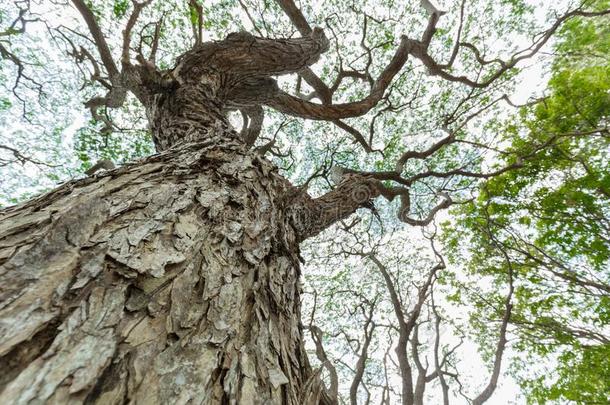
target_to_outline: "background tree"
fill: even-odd
[[[507,271],[515,271],[520,280],[515,293],[515,309],[511,322],[516,327],[514,348],[526,355],[514,366],[514,373],[536,402],[561,399],[585,403],[603,403],[610,400],[610,362],[610,335],[608,327],[610,272],[608,211],[610,207],[608,160],[609,145],[608,118],[610,110],[607,21],[575,19],[563,28],[547,96],[534,106],[525,108],[506,124],[504,131],[512,149],[526,155],[543,143],[546,147],[518,171],[503,174],[482,184],[482,192],[476,201],[460,209],[458,222],[447,228],[454,254],[459,251],[465,235],[470,235],[472,244],[468,248],[471,272],[492,278],[495,287],[504,285]],[[483,294],[479,288],[475,293],[457,297],[478,302],[481,309],[475,315],[479,320],[493,294]],[[531,368],[543,358],[556,358],[557,368],[552,372]],[[479,324],[484,335],[487,325]]]
[[[3,14],[2,56],[15,80],[4,109],[5,118],[20,107],[26,120],[33,95],[44,101],[49,87],[74,103],[72,82],[55,83],[48,71],[52,64],[28,62],[39,50],[17,27],[39,21],[48,46],[60,48],[76,65],[57,60],[59,78],[66,66],[82,74],[82,94],[92,118],[54,128],[44,140],[72,136],[80,164],[66,157],[39,159],[18,148],[7,149],[20,162],[60,164],[44,170],[55,179],[69,174],[61,162],[76,171],[88,170],[99,157],[123,164],[118,169],[67,183],[33,200],[3,210],[0,225],[1,302],[0,351],[4,370],[0,397],[9,402],[200,403],[303,403],[368,402],[420,404],[427,400],[447,403],[459,396],[478,404],[488,400],[497,387],[510,337],[519,337],[515,348],[538,354],[543,344],[529,344],[527,338],[550,329],[583,348],[582,354],[560,359],[559,375],[571,362],[603,358],[606,319],[586,317],[586,327],[553,326],[548,320],[557,299],[529,300],[543,287],[551,297],[557,294],[529,269],[538,265],[562,281],[591,288],[608,282],[563,270],[600,228],[580,220],[564,237],[567,245],[555,252],[557,217],[542,219],[539,232],[512,243],[509,214],[542,209],[561,216],[555,196],[570,192],[592,217],[605,221],[606,208],[581,190],[602,190],[603,165],[583,159],[604,150],[594,140],[607,135],[607,100],[603,98],[607,68],[580,71],[551,83],[551,95],[507,126],[503,122],[519,69],[567,25],[562,54],[605,51],[593,38],[607,20],[608,4],[603,1],[558,5],[541,25],[534,9],[520,1],[447,4],[446,12],[430,4],[359,3],[348,6],[328,1],[315,8],[291,2],[84,2],[67,4],[18,2]],[[457,354],[471,334],[447,303],[476,296],[476,329],[492,366],[487,376],[469,381]],[[537,179],[555,170],[568,174],[582,166],[591,178],[565,183],[566,189],[538,191],[542,202],[523,204],[514,190],[499,227],[485,211],[512,182],[538,187]],[[450,248],[473,247],[470,279],[448,267],[436,240],[435,218],[452,204],[464,207],[446,232]],[[568,380],[558,379],[551,394],[542,381],[522,378],[535,400],[556,397]],[[301,318],[301,261],[324,264],[322,275],[305,266],[305,316]],[[602,235],[589,257],[603,265],[607,239]],[[583,106],[566,107],[570,94],[596,95]],[[425,227],[426,250],[404,227]],[[318,363],[310,367],[304,342],[305,330]],[[471,244],[457,244],[455,231],[472,236]],[[604,390],[584,375],[593,396]],[[54,98],[33,108],[56,110]],[[61,24],[47,17],[63,13]],[[589,373],[603,381],[602,371]],[[593,335],[601,345],[588,345]]]

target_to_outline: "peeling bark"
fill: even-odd
[[[303,349],[299,313],[299,278],[297,234],[281,207],[283,194],[291,188],[270,163],[246,151],[241,144],[226,141],[223,145],[197,143],[156,155],[139,164],[121,168],[100,176],[69,183],[31,202],[2,211],[0,221],[0,353],[3,370],[20,369],[3,379],[0,403],[126,403],[266,403],[317,403],[322,394],[320,382],[314,382]]]
[[[125,64],[122,83],[144,103],[158,154],[136,163],[67,184],[32,201],[0,211],[0,369],[5,370],[0,381],[0,404],[54,403],[151,404],[179,403],[216,404],[307,404],[332,403],[318,373],[310,369],[304,349],[300,318],[299,243],[368,204],[378,193],[370,176],[353,175],[325,196],[314,199],[281,177],[274,166],[258,154],[248,150],[251,145],[230,128],[224,112],[228,106],[261,102],[276,84],[268,75],[297,71],[316,60],[329,44],[321,31],[315,28],[307,38],[271,41],[239,32],[220,42],[202,44],[182,56],[173,70],[162,74]]]

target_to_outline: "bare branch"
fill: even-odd
[[[455,140],[455,132],[451,132],[449,135],[443,138],[425,150],[420,152],[418,151],[408,151],[402,154],[398,161],[397,160],[395,171],[398,173],[402,173],[404,166],[408,160],[413,159],[424,159],[430,156],[443,147],[454,142]]]
[[[153,0],[148,0],[139,4],[136,0],[132,0],[133,10],[123,31],[123,40],[121,62],[124,65],[131,65],[130,52],[131,32],[139,17],[139,15],[142,9],[149,4]]]
[[[49,167],[57,167],[57,165],[54,165],[43,162],[25,155],[21,152],[15,148],[0,144],[0,150],[4,150],[8,151],[12,156],[13,154],[13,159],[9,159],[0,157],[0,167],[6,166],[12,163],[18,162],[23,165],[28,162],[37,165],[43,165]]]
[[[303,36],[309,35],[312,30],[299,8],[295,4],[292,0],[275,0],[290,19],[293,24]]]
[[[441,362],[439,361],[440,341],[440,328],[441,318],[438,312],[434,302],[434,297],[432,292],[431,295],[431,304],[432,308],[435,318],[434,329],[435,327],[435,335],[434,346],[433,350],[435,371],[438,376],[443,396],[443,405],[449,405],[449,387],[445,379],[444,374],[441,368]]]
[[[399,212],[399,219],[404,222],[413,226],[424,226],[430,224],[434,219],[438,211],[442,210],[447,208],[453,204],[453,202],[451,198],[448,194],[443,192],[438,192],[442,199],[443,200],[430,210],[425,218],[421,219],[414,219],[408,216],[409,212],[408,209],[410,207],[401,207],[401,210]]]
[[[478,49],[473,45],[464,41],[460,42],[457,46],[467,48],[473,52],[478,62],[483,66],[493,63],[498,63],[501,67],[486,77],[488,78],[481,82],[471,79],[464,75],[458,76],[451,73],[448,69],[456,58],[452,56],[449,64],[443,65],[436,62],[428,52],[429,40],[431,39],[430,32],[433,32],[436,21],[433,21],[435,15],[431,15],[430,24],[421,41],[413,41],[410,54],[418,59],[427,67],[429,74],[439,76],[447,81],[459,82],[472,87],[479,88],[485,88],[498,79],[503,76],[505,72],[514,67],[520,62],[533,56],[545,45],[556,31],[561,27],[563,23],[577,16],[586,17],[593,17],[606,15],[610,14],[610,9],[597,12],[588,12],[579,8],[566,13],[560,17],[545,31],[541,33],[540,38],[527,48],[515,53],[507,62],[499,59],[489,61],[485,60]]]
[[[344,130],[353,136],[356,141],[363,147],[366,152],[372,152],[373,150],[371,146],[367,142],[362,134],[357,130],[351,126],[342,121],[338,120],[331,121],[338,127]]]
[[[350,387],[350,401],[351,405],[358,405],[357,397],[358,389],[362,381],[368,356],[368,350],[371,343],[374,331],[376,326],[373,320],[373,313],[375,309],[376,301],[370,303],[368,312],[365,316],[365,321],[363,326],[364,332],[364,339],[355,368],[355,374]]]
[[[320,120],[334,120],[363,115],[375,106],[380,101],[395,75],[400,71],[407,59],[411,45],[411,41],[407,38],[403,37],[398,48],[390,62],[382,72],[372,87],[370,94],[362,100],[354,102],[339,104],[325,105],[317,104],[301,100],[284,92],[280,91],[276,97],[268,103],[269,106],[287,114],[309,119]]]
[[[106,69],[111,79],[119,73],[117,66],[114,61],[110,49],[93,13],[85,3],[84,0],[72,0],[72,2],[75,6],[85,21],[96,45],[104,66]]]

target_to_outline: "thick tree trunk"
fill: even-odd
[[[321,198],[314,199],[282,178],[272,164],[253,152],[225,120],[224,107],[235,105],[255,105],[278,88],[267,75],[291,72],[313,62],[328,45],[320,31],[313,31],[311,38],[272,41],[243,34],[230,35],[225,41],[205,44],[182,56],[171,73],[132,70],[128,84],[146,107],[154,142],[159,153],[141,162],[68,184],[23,205],[0,210],[0,404],[58,403],[211,404],[314,404],[331,402],[318,375],[310,369],[304,350],[300,321],[299,242],[347,216],[379,194],[374,180],[355,175]]]
[[[139,164],[67,184],[29,203],[2,211],[0,220],[0,349],[2,377],[0,403],[161,403],[278,403],[291,404],[318,403],[323,392],[319,380],[312,375],[304,352],[299,317],[299,288],[298,237],[285,208],[288,193],[294,194],[294,189],[276,173],[273,165],[234,142],[197,142],[159,154]]]

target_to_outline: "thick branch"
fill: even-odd
[[[403,35],[401,42],[392,59],[374,83],[368,96],[359,101],[347,103],[325,105],[308,102],[284,92],[279,92],[277,96],[267,104],[271,107],[287,114],[308,119],[321,120],[328,120],[332,121],[344,118],[360,116],[372,109],[383,97],[386,90],[395,76],[401,69],[404,65],[409,54],[413,42]]]
[[[375,307],[375,302],[373,301],[370,305],[364,326],[364,341],[361,348],[357,363],[355,367],[355,375],[350,386],[350,401],[351,405],[357,405],[357,397],[358,389],[362,381],[368,357],[368,350],[372,340],[374,330],[376,326],[372,318]]]
[[[335,189],[318,198],[313,199],[304,192],[300,191],[287,200],[287,206],[300,240],[303,240],[316,235],[336,222],[345,218],[355,212],[358,208],[370,206],[371,200],[380,195],[379,182],[369,177],[354,175],[347,175]]]
[[[312,31],[311,27],[302,13],[292,0],[275,0],[286,14],[302,36],[310,35]],[[308,66],[298,73],[315,91],[316,96],[319,97],[323,104],[331,104],[332,91]]]
[[[322,364],[328,371],[330,376],[330,386],[328,394],[333,404],[337,402],[338,392],[338,377],[336,369],[332,363],[328,358],[324,349],[322,341],[323,339],[323,333],[321,329],[314,325],[310,325],[309,328],[312,338],[316,347],[316,355]]]
[[[316,62],[321,54],[328,49],[328,40],[321,29],[317,28],[307,37],[292,39],[270,39],[257,37],[245,32],[229,34],[225,40],[206,43],[185,54],[174,70],[174,74],[191,75],[196,79],[200,73],[197,68],[204,66],[228,74],[232,74],[240,76],[252,76],[279,75],[295,73]]]
[[[290,19],[293,24],[303,36],[309,35],[312,30],[310,26],[299,8],[295,4],[292,0],[276,0],[276,2],[282,9]]]
[[[404,403],[408,404],[412,404],[414,399],[413,386],[413,380],[412,369],[407,354],[407,345],[411,328],[407,324],[406,318],[403,310],[401,301],[392,279],[387,269],[373,253],[367,257],[377,266],[385,280],[386,287],[388,291],[398,325],[399,337],[395,350],[398,360],[402,382],[401,392]]]
[[[323,104],[332,104],[332,90],[308,67],[299,72],[299,74],[315,91],[315,96],[321,100]]]
[[[250,147],[254,145],[260,134],[264,117],[264,113],[262,107],[258,106],[252,106],[254,107],[246,108],[241,110],[244,120],[244,124],[240,134],[246,145]]]
[[[358,130],[342,121],[338,120],[334,120],[333,123],[338,127],[342,129],[352,135],[357,142],[363,147],[366,152],[372,152],[373,150],[371,146],[367,142],[362,134]]]
[[[270,77],[262,76],[254,76],[242,79],[238,85],[228,90],[223,97],[227,107],[232,108],[239,108],[255,106],[260,107],[266,100],[270,100],[280,91],[276,81]]]
[[[123,46],[121,59],[121,63],[125,65],[129,65],[131,63],[130,58],[130,54],[131,32],[139,17],[141,10],[153,0],[148,0],[142,3],[132,0],[133,6],[134,8],[123,32]]]

